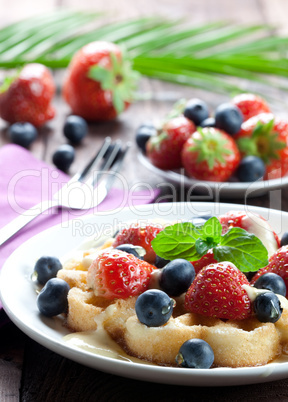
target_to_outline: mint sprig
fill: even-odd
[[[222,225],[216,217],[211,217],[203,226],[194,226],[191,222],[177,223],[167,227],[157,235],[152,242],[152,246],[157,255],[166,259],[171,260],[178,258],[182,258],[192,262],[199,259],[211,249],[213,250],[214,257],[218,262],[228,261],[232,262],[241,272],[253,272],[258,270],[268,264],[268,254],[267,250],[259,238],[243,229],[236,227],[230,228],[226,234],[222,235]]]

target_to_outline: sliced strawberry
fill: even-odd
[[[214,181],[222,182],[228,180],[238,166],[240,161],[240,154],[234,139],[223,131],[212,128],[198,128],[198,131],[194,132],[184,145],[182,151],[182,162],[188,176],[199,180]]]
[[[285,283],[287,291],[286,294],[286,298],[288,295],[288,246],[286,245],[279,249],[270,257],[269,262],[267,266],[259,270],[253,277],[250,283],[252,285],[254,284],[259,277],[268,272],[271,272],[277,274],[282,277]]]
[[[288,122],[276,117],[270,113],[263,113],[255,116],[243,123],[240,132],[235,137],[242,156],[254,155],[259,157],[266,163],[266,172],[265,179],[273,179],[282,177],[288,173]]]
[[[153,249],[152,250],[151,242],[162,229],[163,228],[155,224],[139,225],[136,223],[127,228],[124,228],[117,234],[112,247],[116,247],[122,244],[132,244],[136,246],[140,246],[144,248],[146,252],[145,257],[144,255],[144,260],[151,263],[155,263],[156,255]]]
[[[132,70],[130,62],[124,56],[120,48],[116,45],[112,43],[103,41],[96,41],[86,45],[75,54],[68,68],[67,75],[63,87],[63,97],[70,106],[73,112],[87,120],[92,121],[102,121],[114,119],[119,114],[127,108],[133,99],[135,89],[139,74]]]
[[[240,109],[243,115],[244,121],[248,120],[248,119],[261,113],[270,113],[270,109],[268,105],[264,99],[254,94],[248,93],[244,93],[234,97],[231,102]]]
[[[99,254],[88,269],[87,284],[92,288],[97,296],[101,296],[107,299],[111,299],[118,298],[125,299],[131,296],[136,296],[145,291],[146,290],[154,267],[146,262],[141,260],[134,256],[123,251],[113,249]]]
[[[28,122],[37,127],[42,125],[55,116],[55,108],[51,105],[51,101],[55,93],[55,86],[53,78],[48,68],[41,64],[34,63],[25,65],[16,76],[7,78],[0,89],[0,117],[12,124],[16,122]]]
[[[277,234],[273,230],[269,224],[264,218],[259,215],[254,213],[249,215],[243,211],[230,211],[220,216],[219,219],[223,229],[222,232],[224,234],[232,227],[239,227],[245,230],[250,233],[252,233],[260,239],[267,250],[269,256],[273,255],[280,246],[280,240]]]
[[[182,115],[172,118],[165,122],[161,129],[158,131],[158,135],[150,137],[146,145],[146,151],[147,157],[151,160],[152,164],[163,170],[180,168],[182,166],[181,153],[183,146],[186,141],[195,130],[196,128],[193,122]]]
[[[246,292],[242,287],[243,284],[250,285],[243,273],[237,269],[235,265],[229,262],[223,262],[206,266],[199,272],[188,290],[185,297],[185,306],[188,311],[206,316],[223,319],[240,320],[248,318],[251,314],[251,302]]]

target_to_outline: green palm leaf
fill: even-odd
[[[40,62],[52,68],[65,68],[69,63],[74,53],[85,44],[95,40],[107,40],[125,46],[134,61],[134,68],[146,76],[193,87],[222,92],[241,92],[240,82],[242,80],[254,81],[263,85],[288,90],[288,85],[277,79],[288,76],[287,46],[288,38],[270,34],[270,26],[256,26],[240,27],[221,22],[199,26],[185,26],[182,21],[169,21],[157,18],[143,18],[107,23],[102,19],[103,15],[96,13],[78,12],[66,10],[61,10],[31,18],[12,24],[0,29],[0,68],[14,68],[29,62]],[[237,77],[240,81],[230,81],[231,77]]]

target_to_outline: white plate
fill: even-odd
[[[213,194],[215,200],[226,198],[226,199],[255,197],[265,194],[270,191],[282,188],[288,184],[288,176],[277,179],[269,180],[260,180],[253,182],[238,182],[234,181],[228,182],[221,182],[201,181],[190,178],[184,174],[184,169],[175,170],[163,170],[154,166],[146,156],[139,152],[138,154],[138,158],[142,164],[156,175],[163,178],[167,182],[172,184],[176,187],[189,188],[190,193],[191,195],[198,194],[209,196]]]
[[[61,355],[84,365],[110,373],[140,380],[178,385],[201,386],[225,386],[258,383],[281,379],[288,377],[288,362],[274,363],[258,367],[232,369],[228,368],[202,369],[191,369],[162,367],[123,361],[111,358],[96,355],[87,351],[72,347],[62,339],[69,331],[63,326],[60,317],[46,318],[39,314],[36,305],[36,294],[30,277],[36,260],[43,255],[54,255],[60,257],[79,245],[87,235],[91,235],[91,231],[97,235],[105,231],[106,234],[113,231],[118,222],[126,222],[132,220],[144,221],[159,217],[167,219],[186,219],[198,214],[210,214],[217,215],[232,209],[241,210],[245,207],[233,204],[201,203],[190,203],[158,204],[141,206],[77,218],[69,223],[63,223],[47,230],[29,240],[15,251],[6,262],[2,270],[0,280],[0,294],[6,312],[13,322],[24,332],[33,339],[48,348]],[[246,206],[245,210],[252,213],[259,213],[271,223],[279,232],[282,224],[284,229],[288,227],[288,214],[283,212]]]

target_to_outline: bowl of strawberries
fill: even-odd
[[[200,99],[180,100],[162,122],[156,126],[152,124],[140,126],[136,134],[136,142],[139,148],[139,158],[142,164],[166,181],[177,186],[181,185],[196,193],[209,194],[230,198],[257,196],[282,187],[288,183],[288,122],[272,113],[268,104],[263,98],[255,94],[243,93],[232,98],[229,102],[218,105],[211,117],[208,105]]]

